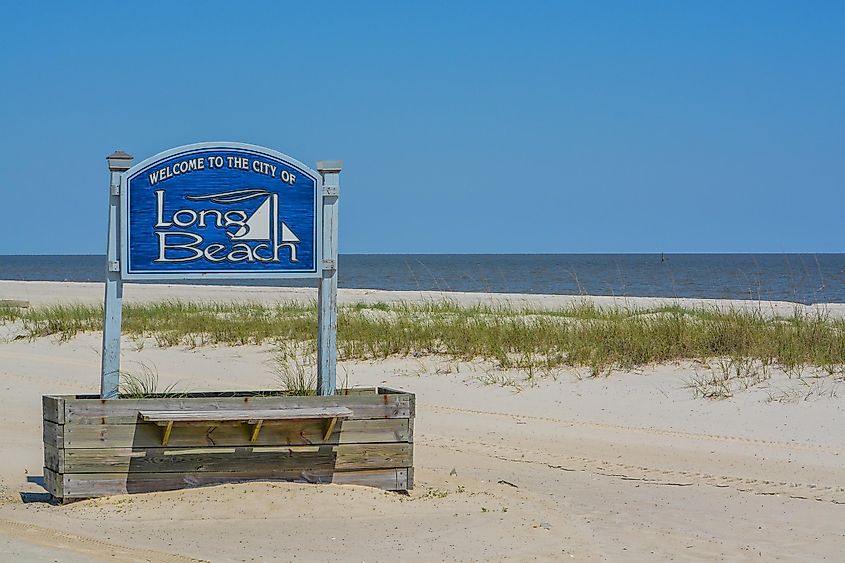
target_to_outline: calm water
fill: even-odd
[[[339,283],[341,287],[405,290],[478,291],[533,293],[789,300],[806,303],[829,302],[845,302],[845,254],[670,254],[661,259],[659,254],[573,254],[569,255],[342,255],[339,264]],[[100,281],[104,279],[105,259],[101,256],[0,256],[0,280]],[[312,285],[314,282],[251,282],[255,285]]]

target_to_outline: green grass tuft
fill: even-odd
[[[273,358],[274,370],[276,374],[276,381],[283,392],[288,395],[299,396],[312,396],[317,395],[316,356],[312,354],[305,358],[300,358],[294,348],[286,347],[279,350]]]
[[[157,369],[153,366],[143,363],[139,363],[139,371],[120,371],[120,377],[119,394],[120,398],[137,399],[157,397],[155,398],[183,397],[184,393],[175,391],[176,384],[172,384],[161,390],[158,389],[159,385],[159,375]]]

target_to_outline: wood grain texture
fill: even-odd
[[[346,388],[337,390],[338,395],[344,396],[347,395],[359,394],[368,395],[373,395],[378,394],[378,388],[370,387],[354,387],[350,388]],[[406,394],[406,392],[402,391],[401,394]]]
[[[45,487],[50,494],[57,499],[63,499],[65,495],[64,493],[63,486],[64,480],[63,475],[59,474],[52,470],[46,467],[43,468]]]
[[[44,420],[47,420],[55,423],[62,424],[65,422],[64,416],[65,412],[64,403],[64,398],[57,396],[42,396],[42,407]]]
[[[336,445],[185,448],[164,447],[136,448],[59,449],[45,446],[45,466],[58,473],[89,473],[112,472],[147,473],[192,472],[235,472],[245,468],[272,476],[279,472],[314,469],[326,470],[371,469],[407,467],[412,465],[412,445],[408,443],[385,443],[381,444],[346,444]]]
[[[353,414],[349,408],[338,406],[333,407],[283,408],[265,409],[232,409],[200,410],[196,409],[186,410],[148,410],[140,411],[139,415],[142,420],[152,422],[201,422],[212,421],[216,422],[231,421],[242,421],[250,423],[260,420],[268,421],[277,420],[340,418],[350,418]]]
[[[59,475],[47,470],[53,475],[46,481],[53,483],[51,490],[61,494],[56,496],[65,499],[100,497],[108,495],[175,490],[230,483],[283,481],[305,483],[325,484],[330,483],[364,485],[392,491],[403,491],[408,489],[408,468],[356,471],[310,470],[282,472],[269,476],[254,471],[193,473],[151,473],[133,474],[121,473],[69,474]]]
[[[374,390],[380,395],[394,395],[407,397],[410,403],[410,410],[409,417],[414,418],[416,413],[415,409],[416,401],[416,397],[414,394],[408,393],[404,391],[386,387],[379,387]]]
[[[42,432],[43,442],[45,446],[48,445],[57,448],[64,448],[64,425],[53,422],[47,420],[43,420]]]
[[[326,422],[318,420],[298,420],[268,424],[263,427],[255,444],[250,443],[250,426],[238,423],[211,424],[176,428],[170,436],[169,445],[176,447],[247,446],[252,445],[305,445],[316,444],[411,442],[411,419],[405,418],[339,420],[328,440],[323,440]],[[161,428],[152,423],[124,424],[69,424],[61,425],[45,422],[44,443],[59,448],[148,447],[161,446]]]
[[[83,423],[98,424],[113,423],[134,424],[137,419],[139,411],[148,410],[255,410],[283,408],[346,407],[352,411],[351,419],[394,418],[409,418],[412,408],[410,394],[395,394],[375,395],[356,394],[342,396],[320,397],[241,397],[126,399],[108,401],[96,399],[78,399],[71,397],[64,397],[64,423]]]

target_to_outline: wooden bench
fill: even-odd
[[[352,411],[345,407],[318,407],[306,408],[299,408],[236,410],[162,410],[139,411],[139,416],[142,421],[154,423],[164,428],[162,440],[162,447],[167,445],[174,425],[205,425],[224,422],[239,422],[252,425],[250,442],[254,443],[258,438],[262,425],[266,422],[276,422],[306,419],[328,419],[324,440],[328,440],[334,429],[338,419],[349,419],[352,415]]]

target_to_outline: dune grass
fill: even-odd
[[[295,345],[291,346],[280,346],[272,360],[277,386],[288,395],[297,396],[313,396],[317,394],[317,359],[315,353],[307,353],[303,355],[300,350],[301,346]]]
[[[763,366],[778,365],[789,371],[811,366],[840,374],[845,363],[845,320],[833,319],[823,314],[807,315],[798,310],[791,316],[774,318],[755,311],[688,309],[672,306],[641,310],[598,308],[584,302],[553,311],[525,310],[486,306],[463,307],[448,301],[417,304],[387,304],[342,306],[338,313],[338,350],[340,359],[372,359],[413,355],[441,355],[457,360],[489,359],[505,369],[520,369],[530,373],[568,366],[589,368],[593,374],[685,359],[707,361],[714,358],[730,359],[732,366],[741,366],[743,361],[752,360]],[[129,304],[124,307],[123,331],[127,337],[136,339],[153,338],[160,347],[181,346],[273,344],[313,351],[316,328],[316,306],[312,304],[198,303],[173,301],[154,304]],[[101,330],[102,308],[83,304],[0,310],[2,322],[19,322],[29,338],[52,336],[67,340],[80,333]]]
[[[119,394],[121,398],[139,399],[153,397],[166,398],[181,397],[186,395],[177,391],[175,383],[161,389],[159,385],[159,375],[157,369],[153,366],[143,363],[139,363],[136,369],[121,370],[120,375],[120,381]]]

